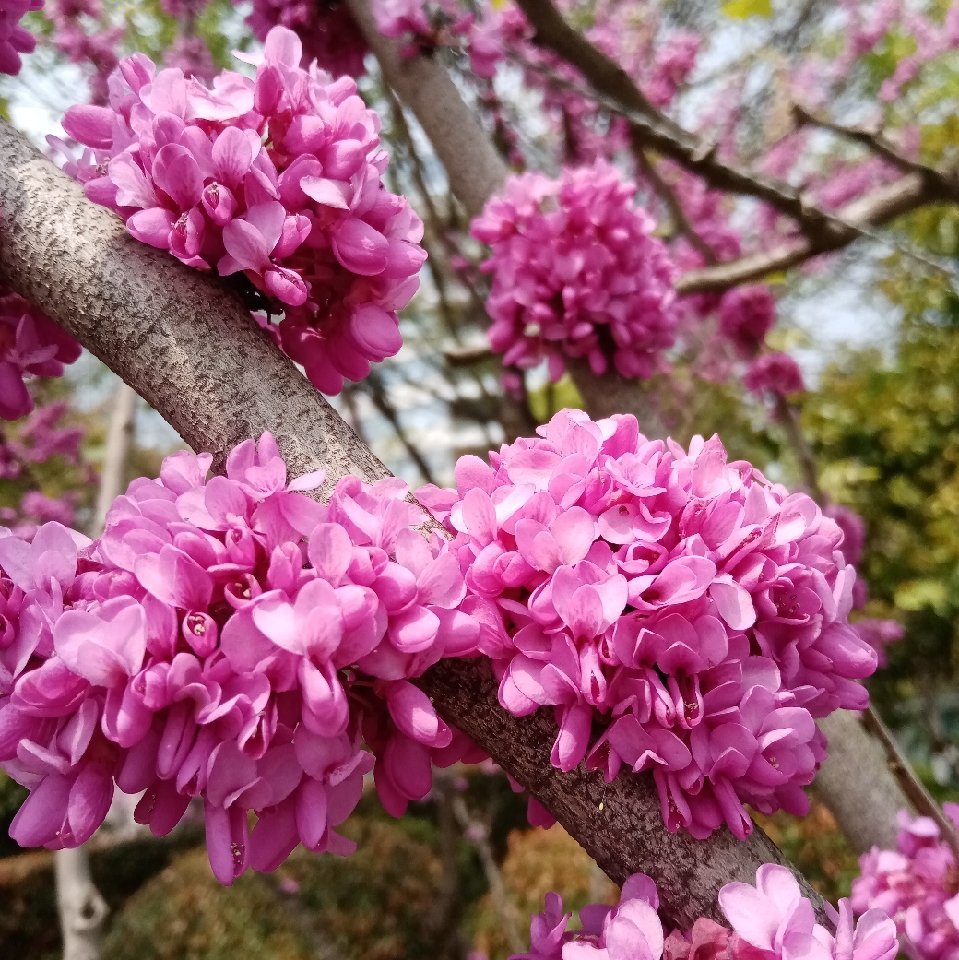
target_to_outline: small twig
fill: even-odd
[[[488,838],[485,825],[479,824],[480,831],[471,831],[470,827],[474,825],[464,798],[451,790],[447,795],[453,813],[464,838],[468,840],[477,852],[490,889],[490,893],[494,906],[500,917],[504,934],[511,952],[519,954],[525,949],[525,945],[519,933],[519,919],[514,905],[509,899],[501,871],[494,857]]]
[[[794,104],[792,110],[796,121],[799,125],[814,126],[859,144],[881,157],[904,173],[914,173],[925,179],[932,185],[938,185],[944,194],[949,195],[955,192],[958,179],[955,171],[948,173],[907,157],[897,147],[884,137],[880,129],[844,125],[813,113],[800,104]]]
[[[450,367],[463,367],[470,366],[495,359],[498,356],[486,343],[474,346],[460,346],[448,348],[443,351],[443,358]]]
[[[862,723],[880,742],[886,755],[888,767],[917,812],[932,819],[938,826],[941,839],[951,850],[955,864],[959,865],[959,835],[954,825],[917,777],[908,761],[903,755],[888,729],[876,712],[870,707],[862,713]]]
[[[786,398],[777,395],[775,405],[776,418],[783,426],[789,443],[798,460],[804,482],[810,494],[821,506],[828,502],[819,480],[819,473],[813,452],[802,430],[797,411]]]
[[[643,174],[667,208],[675,231],[686,239],[694,249],[699,252],[707,264],[715,264],[717,260],[716,253],[695,229],[686,215],[673,189],[665,180],[657,169],[654,161],[646,155],[641,143],[635,141],[633,137],[634,157]]]

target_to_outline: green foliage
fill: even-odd
[[[61,956],[60,934],[54,895],[53,853],[40,849],[0,859],[0,901],[5,905],[0,914],[0,958],[55,958]],[[124,903],[148,879],[166,866],[177,852],[197,843],[197,832],[193,830],[180,832],[173,838],[157,839],[149,836],[111,848],[91,847],[91,863],[94,881],[110,907],[111,916],[116,916],[123,908]]]
[[[304,960],[336,956],[337,960],[402,960],[406,958],[458,956],[455,931],[461,906],[457,899],[476,884],[444,875],[435,828],[426,818],[414,816],[397,822],[381,815],[354,815],[343,829],[358,845],[357,853],[346,859],[300,851],[274,875],[247,874],[229,888],[222,888],[213,877],[202,848],[183,854],[139,892],[112,924],[104,949],[104,960],[179,960],[187,956],[212,960]]]
[[[834,903],[840,898],[849,896],[852,881],[858,874],[858,857],[838,828],[832,815],[817,801],[813,801],[810,812],[804,818],[781,813],[771,816],[754,815],[757,821],[791,861],[827,901]]]
[[[728,0],[722,7],[722,12],[728,17],[735,19],[746,19],[755,17],[768,18],[772,16],[773,12],[772,0]]]
[[[959,300],[949,290],[930,282],[910,283],[893,262],[884,289],[896,298],[906,313],[895,354],[889,358],[876,349],[843,352],[825,371],[819,393],[808,396],[803,421],[823,463],[822,483],[831,496],[857,510],[867,521],[869,535],[861,571],[869,585],[876,613],[884,615],[897,608],[907,629],[907,641],[890,649],[891,669],[873,684],[874,692],[886,706],[917,694],[925,676],[944,683],[955,677],[959,654],[955,624],[959,618],[959,390]]]

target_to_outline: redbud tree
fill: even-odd
[[[954,139],[934,135],[952,106],[959,10],[939,3],[647,4],[396,0],[223,4],[178,0],[133,13],[92,0],[1,3],[0,45],[12,114],[41,88],[42,157],[9,120],[0,127],[0,406],[2,478],[19,484],[0,533],[0,767],[28,792],[10,828],[20,846],[74,851],[94,836],[119,792],[137,798],[134,819],[162,837],[199,809],[212,873],[226,885],[247,871],[275,871],[299,845],[319,855],[351,853],[343,826],[369,786],[392,817],[439,790],[438,771],[494,764],[525,797],[532,826],[560,823],[622,890],[616,906],[585,906],[577,928],[552,893],[517,958],[833,958],[954,957],[959,949],[956,808],[931,799],[870,704],[866,683],[904,631],[857,573],[867,541],[862,517],[832,498],[800,414],[810,374],[793,320],[857,267],[868,285],[889,251],[948,289],[954,267],[912,227],[959,199]],[[40,397],[85,348],[133,388],[192,446],[108,498],[102,521],[82,523],[82,498],[31,484],[52,457],[80,470],[79,438]],[[825,904],[752,819],[754,814],[807,813],[811,785],[865,858],[850,900]],[[470,399],[487,443],[459,442],[455,467],[419,440],[402,389],[427,388],[454,368],[446,394]],[[412,491],[374,456],[369,405],[428,483]],[[62,80],[81,71],[89,91],[63,99]],[[321,394],[337,396],[351,429]]]

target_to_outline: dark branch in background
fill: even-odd
[[[882,743],[889,769],[899,782],[910,801],[918,812],[933,819],[939,829],[941,838],[949,847],[953,855],[954,863],[959,864],[959,835],[954,824],[944,813],[940,805],[933,799],[914,773],[908,761],[901,752],[890,732],[876,712],[871,707],[862,714],[863,725]]]
[[[81,188],[38,155],[6,121],[0,123],[0,279],[59,322],[161,413],[194,449],[212,451],[221,463],[228,448],[267,429],[276,436],[293,476],[323,467],[328,471],[327,488],[345,473],[376,481],[390,473],[277,348],[255,328],[242,304],[212,276],[195,271],[129,237],[115,215],[86,201]],[[746,843],[722,829],[706,841],[664,831],[657,794],[649,776],[621,777],[607,786],[600,775],[580,769],[564,775],[548,763],[557,726],[547,712],[520,719],[507,714],[497,703],[496,683],[485,660],[440,662],[418,681],[447,721],[470,736],[548,808],[616,883],[641,870],[659,882],[665,918],[686,929],[699,916],[717,917],[716,891],[730,880],[752,881],[762,862],[785,862],[779,849],[758,829]],[[819,898],[800,877],[805,894],[819,905]]]
[[[693,248],[699,252],[708,264],[715,264],[717,260],[715,252],[693,227],[672,187],[666,182],[657,168],[654,160],[647,156],[643,145],[630,129],[633,142],[633,154],[639,170],[665,205],[669,213],[672,225],[677,234],[686,239]]]
[[[397,411],[390,401],[383,383],[382,376],[374,368],[364,382],[367,394],[379,413],[390,425],[405,451],[415,465],[425,483],[431,484],[435,482],[430,466],[417,446],[411,440],[401,421]]]
[[[879,128],[871,129],[866,127],[846,126],[811,112],[801,105],[795,103],[792,109],[797,125],[814,126],[856,143],[881,157],[904,173],[914,173],[922,178],[930,192],[938,192],[944,198],[955,198],[959,185],[959,171],[945,172],[910,158],[883,136]]]
[[[734,166],[718,159],[716,145],[702,142],[651,105],[626,72],[578,31],[569,25],[549,0],[516,0],[535,30],[534,42],[562,59],[582,75],[596,94],[610,102],[616,111],[625,115],[633,130],[634,138],[678,163],[685,169],[700,176],[713,188],[761,200],[797,221],[804,229],[815,233],[829,230],[829,215],[809,206],[798,191],[773,179]]]
[[[818,255],[835,252],[863,236],[887,242],[886,238],[874,234],[872,229],[883,225],[900,216],[941,199],[929,194],[919,175],[909,174],[842,207],[832,218],[838,227],[828,234],[812,238],[804,236],[784,240],[771,250],[748,255],[736,260],[690,271],[679,278],[676,288],[681,293],[720,291],[796,266]],[[944,270],[941,265],[909,251],[902,252],[939,271]]]

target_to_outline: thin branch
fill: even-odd
[[[268,430],[276,436],[293,476],[325,467],[328,488],[345,473],[374,481],[390,474],[289,361],[255,327],[241,303],[210,275],[191,270],[170,256],[133,240],[113,214],[86,201],[81,188],[33,151],[5,120],[0,128],[0,280],[35,303],[129,383],[196,449],[213,451],[222,464],[225,452],[239,441]],[[632,872],[643,871],[659,882],[664,915],[672,924],[688,928],[699,915],[720,919],[716,891],[729,880],[753,881],[759,865],[787,861],[759,829],[744,843],[722,829],[704,841],[664,830],[657,791],[650,776],[621,776],[607,786],[600,772],[555,770],[548,760],[557,729],[551,713],[544,711],[520,719],[505,712],[497,701],[497,683],[486,660],[442,660],[417,681],[449,723],[466,733],[545,806],[615,882],[622,883]],[[822,901],[802,879],[803,892],[819,905]]]
[[[394,433],[406,452],[415,465],[425,483],[430,484],[434,483],[435,479],[429,464],[417,446],[413,443],[400,419],[398,412],[390,401],[380,374],[374,370],[365,380],[366,392],[379,413],[390,425]]]
[[[585,36],[568,24],[550,0],[516,0],[535,30],[534,43],[552,52],[575,69],[586,79],[600,103],[625,116],[633,129],[633,135],[647,147],[658,151],[704,179],[711,187],[761,200],[797,221],[804,230],[815,235],[830,232],[830,214],[810,206],[800,192],[786,184],[760,174],[742,169],[718,159],[716,144],[705,143],[697,136],[688,132],[650,104],[625,70],[591,43]],[[550,75],[556,84],[576,89],[574,85]],[[543,70],[538,65],[526,63],[529,68]]]
[[[931,796],[916,775],[907,759],[903,755],[887,727],[877,713],[870,707],[862,715],[863,724],[880,742],[885,753],[888,767],[917,811],[933,820],[939,828],[941,840],[952,850],[954,863],[959,864],[959,835],[954,824],[944,813],[940,805]]]
[[[931,190],[938,191],[944,196],[954,196],[959,182],[959,174],[955,171],[948,173],[912,159],[907,156],[884,136],[879,128],[871,129],[865,127],[847,126],[816,114],[799,104],[794,104],[792,110],[797,123],[801,125],[814,126],[859,144],[875,154],[881,157],[904,173],[912,173],[917,174],[924,179]]]
[[[920,176],[909,174],[842,207],[834,217],[837,229],[817,237],[801,236],[785,240],[771,250],[748,255],[733,261],[689,271],[678,279],[676,286],[679,293],[717,292],[770,275],[802,263],[818,255],[835,252],[863,235],[887,244],[889,239],[873,232],[872,228],[881,226],[899,216],[936,201],[929,194]],[[917,253],[904,251],[910,256],[938,271],[946,271],[943,266]]]
[[[786,398],[777,395],[775,406],[776,418],[784,428],[789,444],[798,459],[803,479],[809,493],[820,505],[827,502],[819,480],[819,473],[814,454],[802,429],[797,411]]]
[[[717,260],[716,253],[695,229],[685,213],[672,187],[664,179],[651,158],[647,156],[641,142],[635,142],[633,153],[639,168],[643,175],[666,206],[675,231],[687,240],[692,247],[699,252],[707,264],[715,264]]]
[[[512,953],[519,954],[525,949],[524,939],[520,934],[520,922],[515,905],[509,898],[501,870],[496,862],[489,840],[487,825],[471,819],[465,798],[460,794],[448,788],[443,798],[450,806],[460,831],[476,851],[489,886],[491,899],[501,922],[508,947]]]

